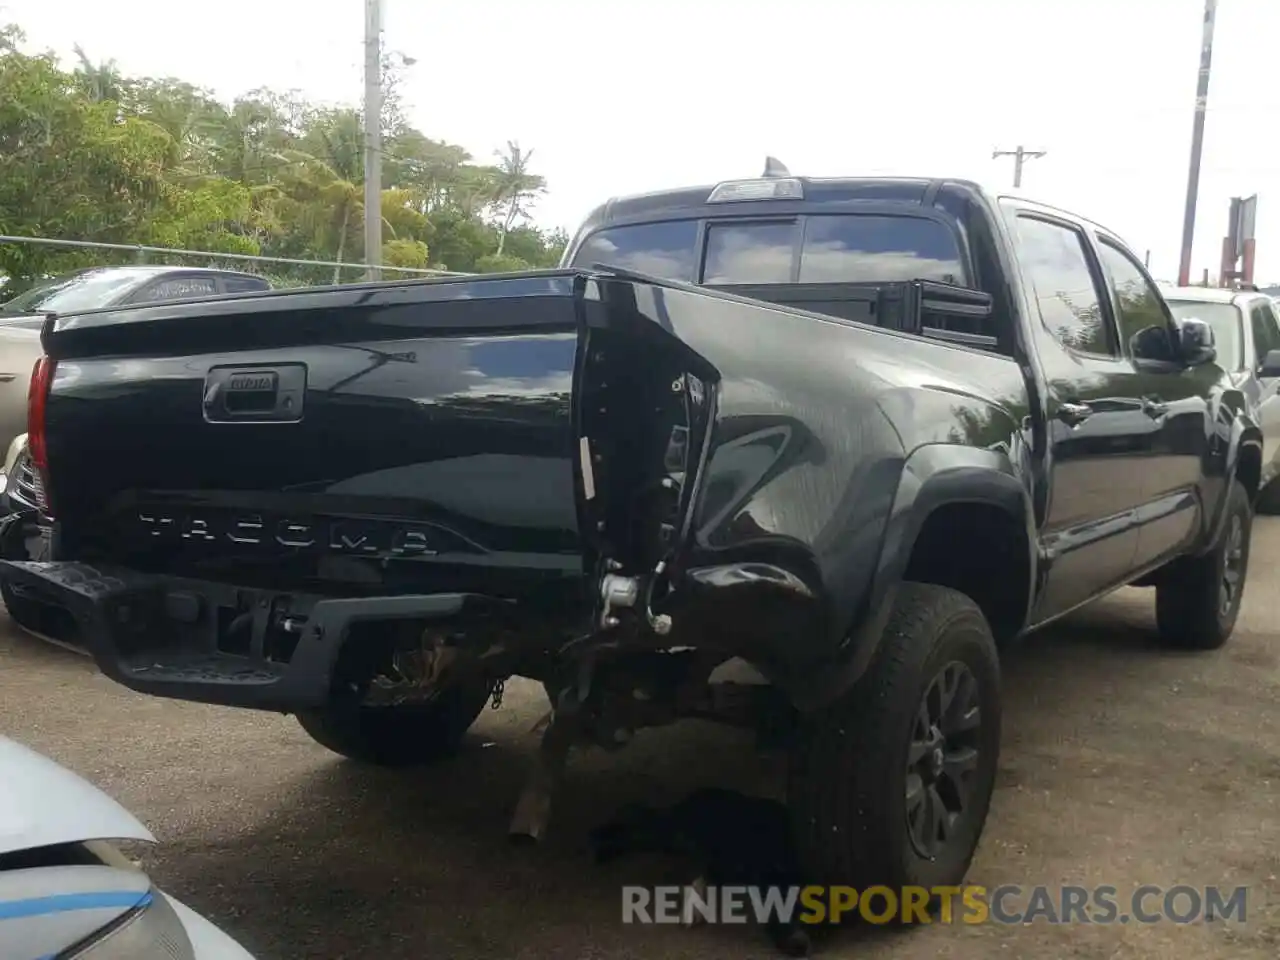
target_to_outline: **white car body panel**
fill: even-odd
[[[49,759],[6,737],[0,737],[0,853],[92,840],[136,840],[157,842],[152,833],[120,804],[96,787]]]
[[[206,919],[170,895],[162,894],[172,906],[182,922],[193,948],[197,960],[255,960],[252,956],[240,945]]]

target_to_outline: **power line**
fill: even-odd
[[[1025,160],[1044,157],[1048,151],[1028,151],[1020,144],[1014,151],[1007,151],[995,150],[992,155],[993,159],[1005,156],[1013,156],[1015,160],[1013,185],[1015,189],[1022,187],[1022,176]]]

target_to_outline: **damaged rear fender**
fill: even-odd
[[[957,588],[979,603],[1000,640],[1018,634],[1028,621],[1037,579],[1036,537],[1032,501],[1024,479],[1005,451],[946,444],[930,444],[916,449],[903,465],[866,602],[846,633],[846,641],[835,657],[792,686],[792,698],[804,709],[815,709],[839,697],[862,676],[884,639],[884,628],[896,598],[896,589],[903,580],[919,579]]]
[[[870,583],[904,459],[901,439],[876,402],[882,385],[878,376],[860,369],[856,358],[883,347],[881,333],[845,324],[833,324],[756,302],[710,297],[705,293],[602,280],[583,301],[588,331],[579,383],[584,488],[582,530],[591,531],[604,569],[645,576],[662,564],[667,582],[655,592],[655,609],[671,614],[681,643],[711,647],[750,661],[784,690],[831,658]]]
[[[685,619],[689,631],[750,661],[802,711],[818,709],[841,696],[862,676],[884,640],[884,630],[902,580],[918,579],[950,586],[972,597],[993,622],[993,630],[1001,637],[1018,634],[1026,622],[1034,592],[1036,561],[1031,499],[1003,452],[940,444],[920,448],[900,466],[882,461],[880,475],[857,485],[855,499],[870,505],[884,492],[889,505],[883,522],[848,528],[850,589],[837,592],[811,586],[815,582],[793,572],[804,567],[806,558],[797,551],[790,561],[774,563],[743,561],[689,568],[686,572],[685,603],[694,620]],[[828,656],[817,657],[823,630],[831,628],[841,603],[862,602],[842,625],[840,641]],[[871,570],[866,580],[852,579],[861,573],[854,558]],[[810,575],[818,571],[809,553]]]

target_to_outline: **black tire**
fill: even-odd
[[[1213,548],[1201,556],[1181,558],[1171,563],[1157,586],[1156,603],[1157,626],[1162,640],[1167,646],[1188,650],[1211,650],[1221,648],[1234,630],[1246,584],[1251,541],[1252,515],[1248,493],[1242,483],[1236,479],[1231,485],[1224,528]]]
[[[903,583],[880,648],[868,671],[842,699],[804,722],[794,750],[788,794],[797,844],[808,883],[848,884],[860,889],[879,884],[899,892],[904,886],[932,887],[958,884],[964,879],[985,825],[998,764],[1001,718],[1000,669],[996,645],[984,616],[973,601],[957,591],[933,585]],[[912,770],[907,765],[920,751],[926,700],[938,692],[935,683],[946,675],[965,677],[957,704],[976,707],[977,728],[925,749]],[[934,800],[956,800],[951,777],[965,758],[973,761],[966,783],[968,801],[950,825],[956,832],[931,854],[920,847],[914,825],[930,812]],[[921,762],[930,761],[932,776],[940,767],[938,749],[956,765],[930,786],[920,774]],[[926,799],[909,820],[908,790],[914,786]]]
[[[11,584],[6,580],[0,580],[0,598],[2,598],[10,619],[25,629],[41,632],[41,605],[34,601],[16,594]]]
[[[1280,515],[1280,479],[1268,483],[1259,493],[1255,501],[1256,513],[1263,515]]]
[[[8,580],[0,580],[0,594],[10,618],[19,625],[29,630],[41,631],[43,606],[30,598],[19,595]],[[31,542],[30,538],[24,537],[20,538],[16,534],[6,542],[5,559],[20,560],[43,560],[47,551],[41,548],[42,540],[37,541],[35,551],[30,550]],[[26,534],[31,528],[29,526],[20,533]]]
[[[318,743],[337,754],[359,762],[388,767],[398,767],[428,764],[452,754],[491,696],[493,684],[486,682],[456,686],[443,692],[428,704],[405,706],[369,707],[343,700],[335,700],[321,709],[298,712],[297,718],[303,729]]]

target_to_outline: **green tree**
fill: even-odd
[[[361,112],[353,107],[318,107],[296,91],[250,90],[229,104],[178,77],[126,77],[112,60],[93,60],[81,47],[67,68],[49,53],[27,53],[19,29],[0,26],[0,234],[136,244],[357,264],[363,260],[364,174]],[[530,168],[533,153],[511,141],[492,166],[479,163],[462,147],[432,138],[409,123],[400,96],[401,63],[391,56],[384,65],[383,256],[386,266],[485,271],[554,265],[567,239],[562,232],[546,233],[524,221],[546,182]],[[0,271],[11,279],[5,294],[41,277],[75,266],[118,261],[130,254],[22,244],[0,244]],[[360,270],[305,265],[272,265],[271,278],[279,284],[339,282],[360,277]]]
[[[11,47],[0,58],[0,233],[117,242],[136,242],[163,207],[166,197],[164,173],[172,138],[158,125],[137,116],[119,117],[114,101],[91,99],[50,55],[28,56]],[[25,282],[49,271],[82,264],[88,255],[45,246],[0,244],[0,272]],[[6,33],[9,43],[22,39],[16,31]]]

